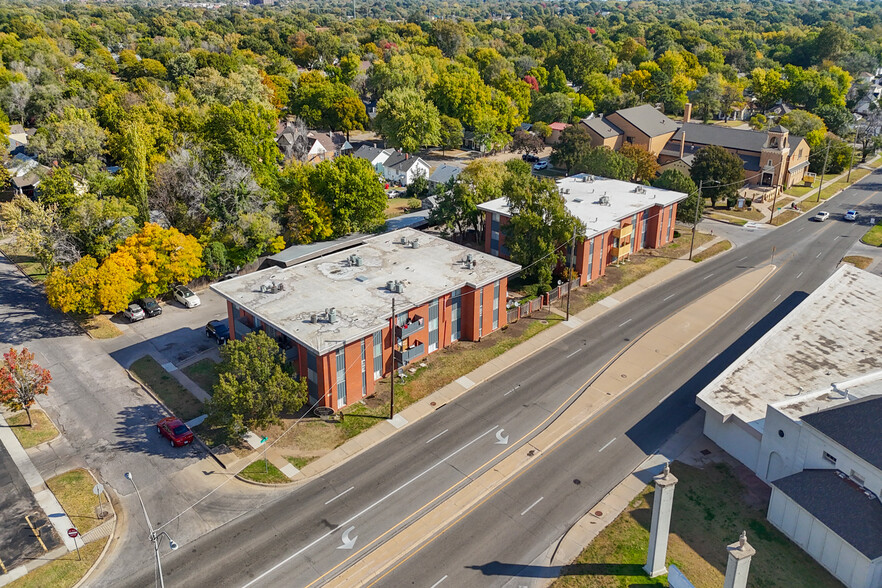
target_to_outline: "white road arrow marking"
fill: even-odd
[[[496,434],[497,441],[496,444],[508,445],[509,437],[508,435],[503,435],[503,433],[504,429],[499,429]]]
[[[337,547],[337,549],[349,550],[353,549],[358,536],[356,536],[350,539],[349,534],[356,528],[353,526],[351,526],[345,530],[342,536],[343,545]]]

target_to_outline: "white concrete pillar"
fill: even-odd
[[[751,558],[757,552],[747,541],[746,532],[742,531],[738,542],[732,544],[727,547],[728,553],[728,559],[724,584],[724,588],[746,588]]]
[[[646,564],[644,569],[650,577],[656,577],[667,573],[666,563],[666,553],[669,535],[670,520],[675,486],[678,480],[670,471],[670,465],[666,463],[662,473],[654,477],[655,491],[652,508],[652,514],[649,545]]]

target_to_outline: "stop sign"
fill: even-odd
[[[79,533],[77,529],[72,527],[67,530],[68,537],[75,538],[79,535]]]

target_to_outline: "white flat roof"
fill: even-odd
[[[270,268],[212,285],[214,291],[320,355],[386,327],[391,316],[391,301],[395,299],[397,313],[416,307],[463,286],[479,287],[515,273],[521,266],[503,259],[488,255],[410,228],[405,228],[366,239],[362,245],[315,259],[287,268]],[[404,282],[403,293],[392,293],[386,288],[389,280]],[[336,309],[337,322],[331,323],[321,316],[330,306]],[[275,293],[261,292],[261,287],[273,284],[283,284],[284,289]],[[469,253],[477,263],[467,269],[463,262]],[[350,264],[349,259],[352,254],[361,257],[361,265]],[[311,323],[311,314],[319,314],[319,322]],[[408,245],[416,238],[420,244],[417,249]]]
[[[792,418],[882,392],[882,278],[845,264],[698,394],[699,405],[711,408],[727,419],[733,416],[761,431],[767,408],[771,404]]]
[[[586,237],[590,238],[596,235],[619,227],[621,221],[656,205],[667,206],[685,199],[688,194],[628,182],[584,174],[577,174],[570,177],[560,179],[556,182],[565,200],[568,211],[582,221],[586,227]],[[481,210],[498,213],[505,216],[512,216],[506,196],[478,205]]]

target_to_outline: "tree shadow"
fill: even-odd
[[[159,455],[169,458],[186,458],[196,455],[201,455],[201,451],[196,443],[181,447],[172,447],[169,441],[157,432],[156,423],[167,415],[158,404],[146,404],[130,407],[125,407],[118,413],[117,422],[114,432],[117,440],[114,446],[114,450],[132,453],[140,453],[150,455]]]
[[[587,576],[598,575],[621,576],[643,576],[645,572],[640,564],[615,564],[603,563],[573,564],[557,566],[540,566],[494,561],[481,565],[467,566],[467,568],[479,571],[486,576],[499,576],[533,578],[555,578],[565,576]]]
[[[3,284],[0,288],[0,341],[13,345],[20,345],[32,340],[83,335],[82,329],[63,314],[50,307],[46,301],[45,295],[40,287],[30,282],[4,255],[0,254],[0,273]]]

